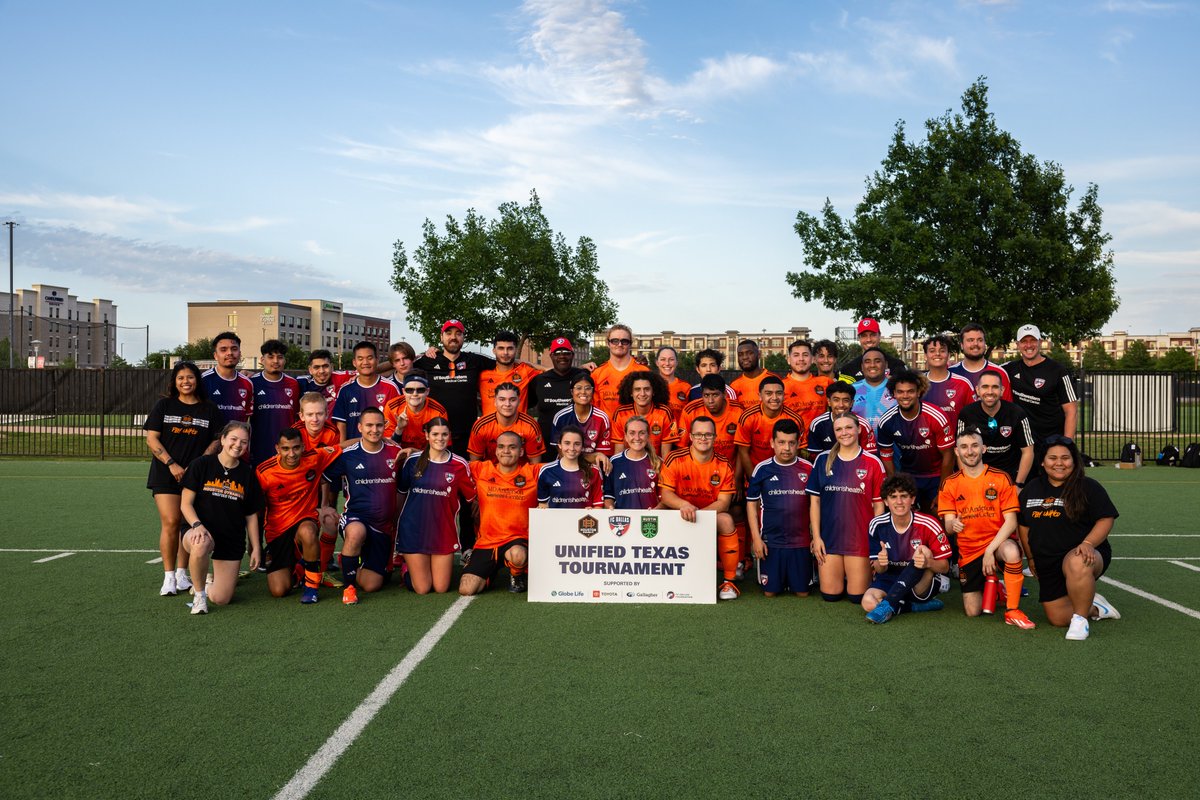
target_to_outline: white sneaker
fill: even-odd
[[[160,596],[173,596],[177,594],[177,590],[176,576],[174,572],[165,572],[163,582],[160,591]]]
[[[1073,615],[1070,622],[1068,630],[1065,636],[1066,640],[1086,640],[1089,635],[1089,624],[1087,619],[1078,615]]]
[[[1025,566],[1022,571],[1023,577],[1033,577],[1032,569],[1028,566]]]
[[[185,569],[176,569],[175,574],[175,580],[178,592],[182,592],[191,589],[193,585]]]
[[[206,594],[200,593],[195,596],[191,605],[191,614],[194,615],[207,614],[208,610]]]
[[[1095,593],[1093,601],[1093,605],[1095,610],[1091,617],[1092,620],[1115,619],[1120,619],[1121,615],[1101,594]]]

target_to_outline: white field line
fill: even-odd
[[[1112,560],[1125,560],[1148,561],[1171,561],[1175,559],[1182,561],[1186,561],[1190,560],[1195,561],[1200,561],[1200,557],[1142,557],[1120,556],[1114,556]]]
[[[147,549],[72,549],[70,553],[111,553],[115,554],[128,553],[145,554],[157,553],[157,550]],[[0,548],[0,553],[60,553],[65,551],[61,548],[51,549],[5,548]]]
[[[275,796],[273,800],[299,800],[306,797],[356,739],[462,614],[474,597],[466,596],[458,599],[439,619],[414,647],[380,682],[371,693],[350,715],[308,761]]]
[[[1183,606],[1120,581],[1104,576],[1100,576],[1099,581],[1112,585],[1138,596],[1156,603],[1165,607],[1196,619],[1200,619],[1200,611]]]
[[[1109,538],[1119,537],[1120,538],[1200,538],[1200,534],[1133,534],[1126,533],[1122,534],[1111,534]]]
[[[144,563],[148,564],[154,564],[161,563],[163,559],[161,556],[149,560]]]
[[[36,564],[45,563],[54,560],[66,557],[73,556],[75,552],[59,552],[58,554],[35,560],[32,562]]]
[[[1189,564],[1181,560],[1171,560],[1167,562],[1193,571],[1200,572],[1200,566]]]

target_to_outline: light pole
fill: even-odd
[[[9,313],[9,368],[14,368],[15,332],[14,326],[15,308],[15,291],[13,259],[13,230],[19,224],[11,220],[4,223],[9,229],[10,294]]]
[[[41,340],[35,339],[30,342],[33,346],[35,351],[34,356],[34,362],[33,367],[37,369],[37,364],[38,358],[40,354],[40,348]]]

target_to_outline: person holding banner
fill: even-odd
[[[734,471],[730,462],[715,453],[716,424],[711,417],[702,415],[692,418],[688,433],[690,443],[687,448],[671,452],[665,460],[659,478],[662,506],[679,510],[684,521],[695,522],[697,510],[716,511],[718,558],[723,576],[717,595],[722,600],[734,600],[741,594],[736,584],[739,556],[735,524],[729,510],[736,493]]]
[[[495,442],[496,461],[478,460],[469,463],[476,484],[477,536],[471,560],[464,566],[458,590],[463,597],[484,591],[503,565],[508,568],[510,576],[509,591],[515,593],[527,592],[526,571],[528,547],[529,509],[537,507],[538,465],[524,463],[524,438],[515,430],[505,430],[498,435]],[[502,397],[502,391],[497,389],[497,397]]]
[[[832,419],[836,445],[816,457],[807,490],[812,500],[810,505],[812,552],[817,561],[821,595],[826,602],[836,602],[845,597],[858,606],[870,584],[872,573],[868,543],[868,522],[884,510],[880,491],[885,472],[881,459],[862,448],[859,438],[861,423],[858,415],[847,410]]]
[[[752,469],[747,494],[747,516],[752,541],[751,549],[759,565],[759,580],[765,596],[773,597],[788,588],[799,597],[808,597],[812,573],[810,548],[811,542],[809,515],[810,500],[806,490],[812,469],[812,463],[798,457],[802,419],[781,415],[773,424],[771,442],[773,457],[761,461]],[[770,386],[765,380],[760,389],[769,390]]]
[[[423,431],[428,443],[418,457],[408,456],[397,481],[399,490],[406,498],[399,519],[399,532],[396,550],[403,554],[411,587],[417,594],[449,591],[454,553],[460,550],[459,533],[457,522],[462,501],[470,502],[476,497],[476,487],[466,460],[450,451],[451,432],[448,421],[443,417],[435,417],[425,423]]]
[[[597,508],[603,505],[603,486],[599,470],[584,459],[584,432],[578,426],[568,425],[558,431],[558,459],[542,467],[537,480],[538,508]]]
[[[604,479],[604,508],[609,509],[624,509],[645,510],[657,507],[659,503],[659,494],[656,478],[663,464],[650,444],[652,439],[647,418],[635,415],[624,421],[624,439],[625,449],[610,460],[611,469]]]

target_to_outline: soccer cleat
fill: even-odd
[[[511,593],[523,593],[527,592],[527,583],[525,575],[515,575],[510,577],[510,582],[508,591]]]
[[[1032,571],[1029,566],[1025,566],[1022,571],[1022,574],[1026,577],[1033,577]]]
[[[916,613],[938,611],[944,609],[944,602],[940,599],[936,597],[928,600],[910,603],[908,607],[909,611]]]
[[[1016,626],[1023,630],[1030,630],[1036,627],[1035,623],[1022,611],[1018,609],[1013,609],[1005,612],[1004,617],[1006,624]]]
[[[193,588],[193,585],[185,570],[181,570],[177,569],[175,573],[175,579],[177,590],[181,592],[189,590]]]
[[[321,581],[321,586],[326,588],[337,589],[343,588],[345,584],[341,581],[332,577],[327,573],[323,573]]]
[[[177,594],[178,589],[176,581],[176,577],[174,572],[165,572],[163,582],[160,591],[160,596],[173,596]]]
[[[1089,637],[1090,628],[1088,620],[1080,615],[1073,615],[1071,619],[1065,639],[1070,640],[1085,640]]]
[[[190,613],[193,615],[207,614],[208,610],[206,595],[202,593],[195,596],[191,604],[191,609]]]
[[[1095,592],[1093,600],[1094,613],[1091,614],[1091,620],[1116,619],[1120,619],[1122,615],[1101,595]]]
[[[740,595],[740,591],[732,581],[726,580],[720,585],[718,595],[719,599],[724,600],[730,600],[737,599]]]
[[[357,605],[359,602],[357,595],[356,586],[351,585],[344,588],[342,596],[342,601],[344,605]]]
[[[302,593],[300,601],[303,604],[313,604],[317,603],[319,599],[318,595],[318,591],[316,588],[304,587]]]
[[[883,624],[889,621],[895,615],[895,611],[887,599],[882,599],[874,609],[866,614],[866,619],[875,624]]]

